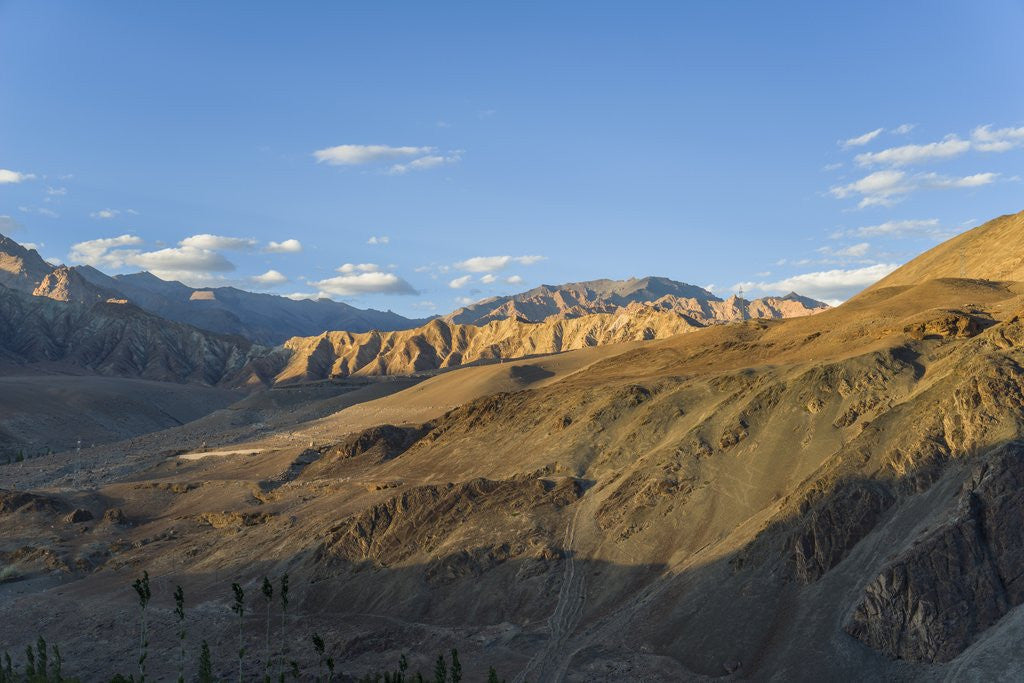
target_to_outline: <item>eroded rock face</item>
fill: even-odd
[[[843,485],[822,503],[805,511],[799,527],[792,537],[794,570],[798,579],[804,583],[810,583],[817,580],[844,559],[857,543],[873,529],[896,499],[884,485],[874,482],[852,482]]]
[[[979,463],[961,492],[955,518],[924,536],[915,546],[898,556],[865,588],[864,595],[844,629],[863,642],[894,657],[921,662],[942,662],[951,660],[964,650],[979,634],[1024,600],[1024,481],[1024,444],[1012,443],[992,453]]]
[[[368,561],[377,566],[392,565],[418,553],[432,554],[467,520],[485,516],[494,511],[512,512],[527,511],[542,506],[550,506],[557,509],[574,503],[583,493],[583,483],[573,478],[552,480],[524,477],[507,480],[491,480],[480,478],[457,484],[423,486],[410,489],[345,520],[331,531],[330,536],[317,554],[316,562],[329,565],[338,560],[354,564]],[[472,564],[481,565],[485,568],[504,561],[529,547],[537,546],[548,539],[532,538],[516,545],[481,548],[473,552]]]

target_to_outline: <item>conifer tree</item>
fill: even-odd
[[[232,607],[232,611],[238,615],[239,619],[238,644],[238,682],[242,683],[242,669],[244,653],[245,651],[243,637],[244,611],[244,592],[239,583],[233,583],[232,588],[234,599]]]
[[[178,683],[185,683],[184,673],[185,667],[185,645],[187,632],[185,624],[184,601],[183,589],[181,585],[177,585],[174,593],[175,607],[174,613],[177,619],[178,628],[179,650]]]
[[[447,668],[445,659],[443,654],[440,654],[436,660],[434,676],[435,676],[435,683],[446,683],[448,677],[447,674]]]
[[[451,666],[450,677],[451,683],[460,683],[462,676],[462,669],[457,650],[454,647],[451,651]]]
[[[264,670],[264,683],[270,683],[270,673],[271,660],[270,643],[271,611],[273,595],[274,590],[273,585],[266,576],[263,579],[261,590],[266,604],[266,616]]]
[[[198,668],[198,679],[199,683],[213,683],[212,663],[210,650],[207,641],[203,639],[202,643]]]
[[[146,665],[146,661],[148,654],[148,638],[146,618],[146,609],[151,598],[151,592],[149,580],[148,571],[144,571],[143,577],[139,578],[133,583],[133,587],[137,594],[141,611],[140,646],[139,665],[140,683],[144,683],[145,679]]]

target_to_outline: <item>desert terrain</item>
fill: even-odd
[[[18,652],[39,634],[61,645],[67,673],[88,680],[136,670],[139,609],[131,584],[146,570],[151,580],[149,675],[163,680],[177,675],[173,587],[185,588],[190,667],[201,639],[209,642],[220,677],[236,676],[237,628],[230,587],[236,581],[249,599],[243,630],[246,678],[259,679],[264,663],[261,581],[289,575],[292,596],[283,644],[305,672],[317,668],[308,634],[321,634],[341,676],[356,678],[393,667],[404,653],[413,668],[431,672],[436,654],[457,647],[468,680],[484,680],[490,667],[514,681],[675,680],[1015,680],[1023,673],[1018,655],[1024,597],[1024,493],[1024,274],[1024,213],[993,220],[923,255],[840,307],[793,318],[752,318],[570,346],[542,346],[506,329],[541,324],[512,320],[483,321],[467,337],[504,325],[509,342],[465,359],[489,362],[417,364],[409,354],[369,354],[379,371],[359,373],[351,335],[329,333],[318,340],[324,359],[300,352],[301,370],[262,374],[258,391],[243,372],[202,385],[173,384],[202,398],[182,412],[172,391],[160,417],[125,403],[130,425],[86,418],[105,443],[0,466],[0,557],[2,561],[0,648]],[[604,312],[565,316],[544,325],[577,323]],[[5,417],[4,433],[18,433],[19,420]],[[462,323],[435,321],[437,334]]]

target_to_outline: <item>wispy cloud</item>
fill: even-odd
[[[989,172],[960,177],[951,177],[933,173],[921,173],[911,175],[899,170],[883,170],[877,171],[849,184],[832,187],[828,192],[834,197],[840,199],[857,196],[861,198],[858,204],[859,208],[874,206],[890,206],[898,202],[906,195],[921,189],[940,189],[971,188],[989,184],[995,181],[999,174]]]
[[[330,165],[358,165],[374,163],[404,157],[428,155],[435,151],[434,147],[414,146],[363,145],[345,144],[317,150],[312,154],[318,163],[326,163]]]
[[[245,251],[253,249],[258,243],[255,239],[232,237],[209,234],[198,234],[185,238],[178,243],[184,247],[191,247],[208,250],[222,250]]]
[[[390,238],[385,235],[380,236],[372,236],[367,240],[367,244],[374,245],[384,245],[389,244]]]
[[[264,273],[251,278],[252,281],[257,284],[267,286],[276,286],[287,282],[290,280],[285,275],[276,270],[270,269]]]
[[[346,263],[336,269],[338,273],[347,274],[361,272],[375,272],[380,270],[380,268],[377,264],[367,263],[358,264]]]
[[[122,209],[107,208],[92,212],[89,214],[91,218],[98,219],[107,220],[115,218],[122,214],[132,215],[136,215],[139,213],[132,209]]]
[[[477,256],[455,263],[454,267],[459,270],[482,273],[499,271],[514,263],[526,266],[532,265],[547,258],[539,255],[530,255],[516,256],[503,255],[499,256]]]
[[[302,251],[303,247],[300,241],[296,239],[287,239],[281,242],[270,241],[263,250],[265,253],[297,253]]]
[[[975,149],[985,152],[1004,152],[1019,146],[1024,146],[1024,127],[1012,128],[992,129],[991,125],[986,125],[975,128],[972,132],[972,138]]]
[[[326,297],[331,295],[343,297],[373,294],[412,295],[419,294],[408,282],[393,273],[378,271],[345,274],[309,283],[319,289],[320,295]]]
[[[448,286],[453,289],[459,289],[467,285],[472,279],[472,275],[464,275],[466,276],[461,276],[450,281]]]
[[[741,287],[747,291],[759,291],[769,293],[784,293],[795,291],[803,295],[822,300],[832,304],[837,304],[877,281],[897,268],[900,264],[879,263],[858,268],[848,269],[837,269],[804,273],[771,282],[746,282],[735,284],[734,289]]]
[[[388,173],[394,175],[401,175],[413,171],[425,170],[444,165],[458,163],[461,159],[461,150],[457,150],[444,155],[433,154],[415,159],[407,163],[398,163],[394,164],[388,169]]]
[[[0,184],[14,184],[35,179],[36,175],[29,173],[19,172],[7,169],[0,169]]]
[[[963,154],[971,148],[971,143],[951,134],[941,141],[921,145],[911,144],[886,149],[876,152],[859,153],[854,160],[861,166],[873,166],[878,165],[901,166],[916,164],[950,158]]]
[[[926,219],[892,220],[877,224],[858,227],[852,229],[836,231],[831,236],[834,240],[849,237],[857,237],[898,239],[924,236],[936,239],[945,239],[952,236],[955,232],[940,227],[940,220],[932,218]]]
[[[879,136],[884,130],[883,128],[878,128],[856,137],[850,138],[839,142],[840,146],[845,149],[847,148],[866,145]]]

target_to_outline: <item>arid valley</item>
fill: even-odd
[[[32,416],[3,426],[34,456],[2,466],[3,642],[12,644],[37,631],[60,643],[65,659],[86,672],[134,659],[136,604],[129,585],[145,569],[153,580],[152,630],[173,631],[172,586],[183,585],[193,625],[216,653],[231,653],[235,625],[226,588],[236,580],[255,596],[262,577],[290,576],[295,651],[302,650],[300,631],[316,631],[330,643],[341,672],[355,676],[388,666],[402,656],[429,670],[435,653],[457,647],[470,676],[484,676],[484,665],[526,680],[674,680],[733,677],[898,679],[979,677],[1004,668],[1019,640],[1017,577],[1024,568],[1022,422],[1024,320],[1024,213],[993,220],[916,259],[841,307],[779,310],[779,302],[729,301],[728,317],[697,319],[694,310],[720,303],[641,296],[610,313],[556,312],[537,322],[509,318],[461,329],[439,321],[397,336],[291,339],[279,349],[219,348],[231,340],[198,335],[173,344],[195,371],[216,359],[218,375],[165,377],[178,364],[165,354],[144,360],[132,342],[148,315],[126,303],[27,300],[4,290],[34,317],[91,305],[90,327],[114,308],[122,323],[104,325],[103,354],[57,350],[40,340],[5,339],[5,417],[29,408],[19,394],[81,396],[89,411],[72,422],[32,404]],[[173,677],[176,641],[153,637],[150,674]],[[261,653],[260,603],[254,602],[248,649]],[[85,425],[94,430],[95,445],[69,449]],[[64,450],[36,456],[41,443],[64,443]],[[962,249],[972,278],[958,278]],[[143,412],[158,400],[159,415]]]
[[[543,2],[169,2],[0,0],[0,683],[340,683],[1015,682],[1024,680],[1024,55],[1024,0],[943,3],[559,0]]]

